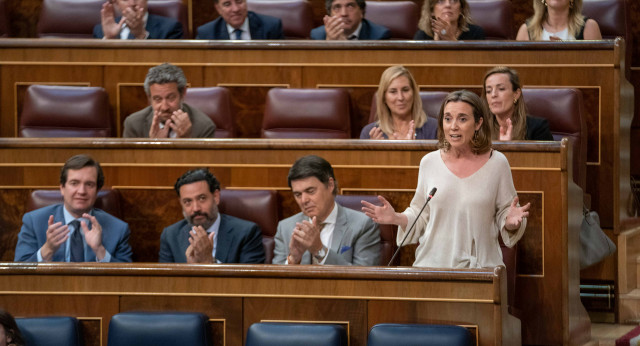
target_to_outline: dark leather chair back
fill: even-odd
[[[11,35],[10,17],[8,11],[7,5],[7,1],[5,0],[0,0],[0,37],[10,37]]]
[[[629,27],[628,13],[627,5],[625,0],[583,0],[583,7],[582,12],[585,16],[595,20],[598,23],[603,39],[612,39],[619,36],[627,38],[626,39],[627,46],[631,43]],[[631,48],[627,47],[627,51]]]
[[[448,94],[448,92],[440,91],[421,91],[420,95],[422,102],[422,107],[428,117],[437,120],[439,111],[442,103]],[[377,110],[376,99],[377,92],[373,95],[369,121],[369,123],[376,121],[376,114]]]
[[[157,313],[149,312],[125,312],[114,315],[110,320],[108,335],[108,346],[166,346],[173,345],[206,346],[211,345],[210,334],[207,323],[208,317],[200,313],[170,312]]]
[[[582,92],[577,89],[531,89],[523,88],[523,96],[526,103],[527,111],[530,115],[547,119],[551,131],[555,140],[559,140],[563,137],[568,137],[572,143],[573,153],[573,179],[585,192],[586,184],[587,139],[586,124],[586,117],[582,97]]]
[[[234,116],[232,112],[229,90],[223,87],[204,87],[200,88],[187,88],[184,102],[206,114],[216,124],[215,138],[232,138],[236,136],[236,131],[234,121]]]
[[[263,243],[266,258],[265,263],[270,264],[273,258],[275,244],[274,239],[277,230],[278,218],[278,200],[276,191],[270,190],[226,190],[221,190],[220,204],[218,206],[220,212],[226,214],[250,221],[254,222],[260,226],[263,237]]]
[[[33,346],[66,345],[67,346],[80,346],[82,343],[77,319],[73,317],[37,317],[33,318],[16,318],[16,322],[24,338],[26,345]]]
[[[110,137],[112,133],[110,110],[107,92],[103,88],[95,87],[55,86],[45,85],[31,85],[26,92],[21,116],[18,137]]]
[[[420,13],[420,9],[416,3],[412,1],[367,1],[366,4],[365,18],[373,23],[385,26],[391,31],[392,39],[411,40],[418,29],[418,24]]]
[[[175,19],[181,23],[183,28],[184,38],[187,39],[192,37],[189,32],[188,19],[188,10],[186,4],[181,0],[148,0],[148,11],[152,14]]]
[[[420,96],[422,101],[423,109],[427,115],[429,117],[437,120],[442,104],[449,92],[439,91],[421,91]]]
[[[98,193],[94,207],[101,209],[111,215],[121,219],[122,215],[120,201],[120,195],[117,190],[109,189],[101,189]],[[63,198],[59,190],[34,190],[29,197],[26,204],[26,212],[30,211],[54,204],[63,202]]]
[[[43,0],[39,20],[37,26],[37,37],[80,38],[92,38],[94,26],[101,23],[100,9],[105,0]],[[186,6],[179,0],[149,0],[148,5],[148,11],[153,14],[173,18],[181,22],[186,37],[188,34],[188,18]]]
[[[381,250],[380,259],[380,265],[385,266],[388,264],[397,248],[396,242],[397,226],[391,225],[380,225],[380,245],[381,243],[380,252]],[[362,206],[361,201],[364,200],[372,204],[381,205],[381,204],[376,195],[336,195],[336,202],[344,207],[345,207],[362,212]],[[391,265],[399,265],[399,257],[397,257]]]
[[[254,323],[248,328],[245,346],[297,346],[301,345],[310,346],[348,346],[348,340],[345,329],[341,325],[327,324],[295,323]]]
[[[341,138],[346,139],[350,138],[350,114],[349,93],[343,89],[293,89],[273,88],[267,93],[262,130],[262,138]]]
[[[511,40],[515,38],[513,31],[513,12],[510,0],[468,0],[472,21],[484,29],[486,40]]]
[[[93,27],[101,22],[100,10],[105,0],[43,0],[37,27],[37,33],[38,37],[81,38],[93,38]]]
[[[374,325],[369,332],[368,337],[367,346],[382,346],[393,345],[416,346],[434,346],[438,345],[457,346],[471,346],[471,337],[468,330],[463,327],[455,325],[406,324],[394,324],[386,323]]]
[[[283,31],[286,39],[306,39],[310,38],[310,32],[313,27],[313,15],[311,6],[309,2],[305,0],[251,0],[246,2],[249,10],[260,14],[272,16],[281,19],[283,27]]]

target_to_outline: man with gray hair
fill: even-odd
[[[213,138],[216,127],[212,120],[207,115],[183,102],[187,86],[187,80],[181,68],[168,63],[150,68],[144,83],[144,88],[148,98],[150,106],[130,115],[125,119],[123,137],[128,138]]]

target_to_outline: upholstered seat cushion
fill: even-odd
[[[77,319],[73,317],[38,317],[36,318],[17,318],[16,322],[25,340],[27,346],[57,346],[61,345],[70,346],[82,345]]]
[[[443,345],[452,346],[468,346],[472,343],[469,333],[464,327],[452,325],[407,324],[377,324],[370,330],[368,338],[367,346],[385,346],[392,345],[415,346],[437,346]]]
[[[201,313],[169,312],[158,313],[150,312],[126,312],[117,314],[112,317],[109,325],[108,346],[172,346],[176,345],[203,346],[211,345],[210,334],[207,324],[208,318]]]
[[[345,330],[341,325],[327,324],[291,323],[254,323],[249,328],[247,335],[245,346],[346,346],[348,343]]]

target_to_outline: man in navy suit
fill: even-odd
[[[198,26],[196,39],[221,40],[265,40],[284,39],[281,20],[271,16],[263,15],[248,11],[246,0],[214,0],[216,10],[221,15],[218,18],[199,27]]]
[[[178,179],[174,186],[179,198],[185,219],[178,222],[164,229],[161,236],[161,243],[159,257],[159,262],[192,263],[264,263],[265,257],[261,230],[257,224],[231,216],[219,213],[217,207],[220,201],[220,184],[213,174],[206,169],[197,169],[186,172]]]
[[[101,11],[101,24],[94,26],[93,35],[95,38],[116,39],[179,39],[183,38],[183,29],[181,23],[174,19],[148,13],[147,0],[110,0],[103,4]],[[119,10],[123,17],[115,17],[115,7]]]
[[[86,155],[76,155],[69,159],[62,168],[60,178],[60,189],[64,203],[45,207],[26,213],[23,217],[23,224],[18,237],[14,260],[26,262],[87,262],[91,261],[106,262],[131,262],[132,251],[128,242],[130,231],[127,224],[101,210],[93,208],[99,189],[103,186],[104,180],[103,172],[98,162]]]
[[[313,29],[310,35],[311,39],[318,40],[379,40],[391,38],[391,33],[389,29],[385,27],[371,22],[363,18],[364,16],[366,4],[365,0],[325,0],[326,8],[329,15],[325,15],[323,19],[324,25]]]

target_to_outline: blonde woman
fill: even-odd
[[[360,139],[395,139],[399,140],[424,139],[436,139],[437,125],[435,119],[428,119],[423,109],[418,87],[409,70],[402,66],[398,65],[390,67],[383,72],[377,93],[376,100],[377,111],[376,115],[377,121],[364,127],[360,134]]]
[[[485,40],[485,35],[483,29],[479,26],[472,24],[469,7],[467,0],[425,0],[422,8],[420,21],[418,25],[419,29],[414,36],[414,40],[440,40],[445,41],[468,40]]]
[[[516,40],[526,41],[529,40],[537,41],[552,40],[601,40],[602,36],[597,22],[582,15],[582,0],[533,0],[534,15],[528,19],[519,29]]]

